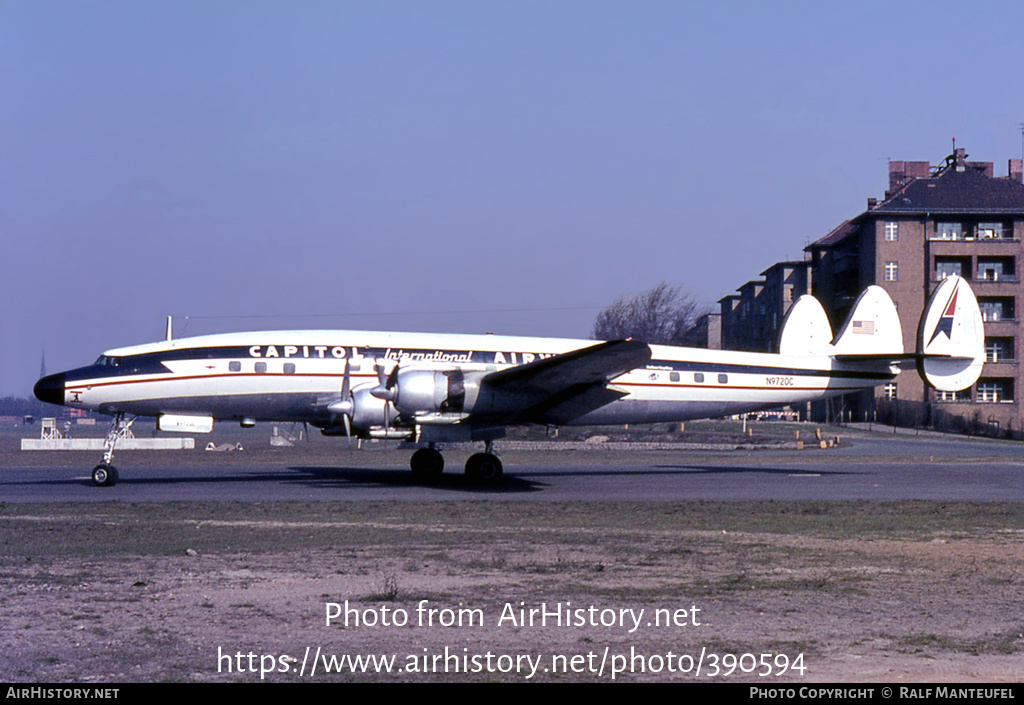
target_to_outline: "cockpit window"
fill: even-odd
[[[120,366],[121,358],[102,355],[93,363],[97,366],[111,366],[115,367]]]

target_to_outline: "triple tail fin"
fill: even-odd
[[[802,296],[791,308],[785,319],[779,341],[779,353],[785,355],[828,355],[841,362],[898,363],[905,360],[914,360],[923,379],[938,391],[958,391],[973,385],[980,376],[985,357],[984,326],[977,300],[968,282],[960,277],[952,276],[943,280],[929,299],[919,324],[916,353],[904,353],[902,329],[896,307],[882,287],[870,286],[860,295],[838,335],[830,341],[831,331],[827,317],[820,303],[813,296]]]

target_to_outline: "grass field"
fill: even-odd
[[[253,681],[262,676],[217,659],[226,652],[294,657],[287,672],[265,672],[266,681],[309,680],[295,671],[309,646],[334,655],[390,654],[400,659],[448,653],[543,657],[547,672],[495,668],[476,672],[351,671],[313,676],[318,681],[610,680],[608,671],[552,669],[556,658],[643,655],[616,675],[616,680],[883,681],[1017,681],[1024,665],[1024,617],[1020,612],[1022,512],[1016,504],[850,503],[526,503],[482,501],[432,503],[174,503],[75,505],[0,505],[0,611],[4,616],[0,678],[7,681]],[[682,610],[692,618],[682,627],[499,625],[504,610],[568,604],[610,610]],[[466,610],[482,616],[480,623],[459,625],[325,626],[326,605],[346,602],[375,619],[385,612],[413,615],[424,600],[441,615]],[[769,653],[806,669],[761,677],[738,668],[698,675],[667,669],[665,656],[697,653],[720,655]]]

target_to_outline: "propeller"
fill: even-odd
[[[387,401],[394,401],[396,393],[399,365],[396,364],[389,375],[385,375],[383,363],[375,362],[375,369],[377,373],[379,383],[377,387],[373,388],[370,393],[375,397]]]
[[[384,408],[384,416],[385,426],[390,426],[392,421],[391,415],[392,403],[396,394],[397,378],[399,365],[395,364],[390,374],[385,377],[384,366],[382,362],[375,361],[375,367],[378,377],[379,385],[370,392],[372,395],[385,401]],[[376,394],[383,386],[383,396]]]
[[[351,394],[351,379],[349,362],[346,358],[344,365],[343,377],[341,389],[341,399],[329,405],[328,409],[332,414],[341,415],[350,447],[352,446],[352,415],[354,411],[354,404]]]
[[[351,445],[353,426],[357,409],[357,400],[362,406],[360,424],[376,424],[382,422],[384,427],[390,427],[393,421],[392,414],[393,408],[388,397],[379,397],[378,390],[393,397],[394,393],[391,389],[397,382],[397,365],[390,379],[385,376],[382,362],[375,361],[375,367],[380,385],[371,389],[369,384],[362,384],[353,389],[351,383],[351,372],[350,361],[346,359],[344,368],[340,399],[328,405],[328,412],[342,417],[346,435]],[[384,401],[379,410],[374,409],[373,405],[367,406],[368,399],[363,395],[368,394]],[[380,414],[380,421],[371,421],[375,412]]]

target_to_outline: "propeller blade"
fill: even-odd
[[[341,394],[342,400],[346,400],[350,393],[350,368],[348,359],[346,359],[344,363],[343,379],[342,383]]]

